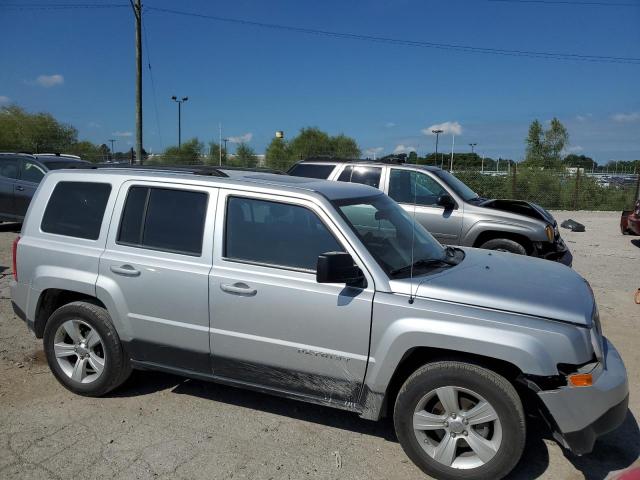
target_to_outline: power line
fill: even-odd
[[[330,31],[253,21],[236,18],[224,17],[157,7],[147,7],[147,9],[159,12],[190,17],[194,17],[228,23],[278,30],[337,38],[365,41],[398,45],[476,53],[508,56],[538,58],[557,60],[570,60],[586,62],[609,63],[640,65],[640,58],[628,57],[620,57],[596,55],[587,55],[568,53],[515,50],[481,47],[462,45],[408,40],[376,36]]]
[[[619,2],[609,3],[611,2],[588,1],[578,1],[556,0],[486,0],[490,2],[509,3],[522,3],[550,5],[565,6],[563,5],[585,6],[608,7],[636,7],[640,8],[640,3]]]
[[[21,3],[17,4],[4,4],[0,5],[0,8],[10,10],[57,10],[80,9],[100,9],[117,8],[128,7],[128,4],[120,3],[97,4],[63,3],[52,4],[50,3]]]

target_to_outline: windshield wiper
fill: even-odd
[[[417,260],[412,264],[392,270],[389,274],[393,277],[401,274],[410,273],[412,268],[414,269],[423,267],[440,266],[449,267],[454,266],[459,263],[454,260],[448,258],[444,258],[438,259],[432,258],[434,259],[425,259]]]

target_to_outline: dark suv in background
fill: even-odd
[[[76,156],[59,154],[38,154],[0,153],[0,221],[22,221],[37,187],[47,171],[65,168],[71,168],[89,163]]]

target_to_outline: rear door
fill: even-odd
[[[463,217],[463,205],[458,203],[454,209],[446,209],[438,204],[438,198],[442,195],[451,193],[442,184],[426,172],[401,168],[395,168],[391,167],[386,192],[389,196],[397,202],[407,211],[413,215],[415,211],[416,220],[421,224],[441,243],[455,245],[459,243]]]
[[[218,191],[214,188],[158,182],[138,182],[130,181],[121,186],[111,223],[105,250],[100,261],[97,293],[113,298],[126,333],[123,341],[132,358],[139,361],[176,368],[184,371],[210,374],[208,294],[208,277],[211,266],[213,221]]]
[[[352,405],[358,400],[366,370],[374,288],[373,281],[329,216],[317,206],[307,201],[274,195],[244,192],[221,191],[216,219],[213,267],[210,278],[211,344],[214,374],[219,377],[298,395],[324,402]],[[367,288],[353,288],[340,284],[317,284],[315,272],[317,256],[328,251],[348,251],[367,275]]]
[[[358,183],[374,187],[380,189],[384,182],[383,176],[384,172],[383,167],[364,165],[346,165],[342,170],[336,179],[338,181]]]
[[[45,168],[40,164],[29,159],[21,159],[20,164],[20,177],[16,181],[14,185],[14,202],[16,215],[23,217],[25,216],[30,203],[40,182],[41,182],[46,172]]]
[[[0,158],[0,218],[7,220],[11,220],[15,218],[14,186],[19,177],[20,167],[20,160],[18,157],[1,155]]]

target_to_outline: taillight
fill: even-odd
[[[20,236],[19,236],[14,239],[12,247],[12,264],[13,276],[14,280],[18,281],[17,266],[17,249],[20,238]]]

